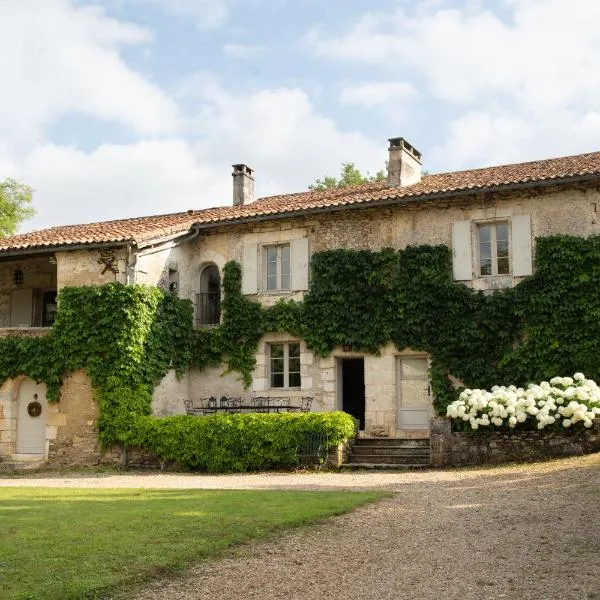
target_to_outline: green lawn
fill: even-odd
[[[110,590],[122,590],[151,578],[177,571],[191,564],[213,556],[234,544],[269,535],[283,528],[311,522],[317,519],[343,513],[357,506],[383,497],[382,493],[267,491],[142,490],[104,490],[17,488],[2,488],[0,492],[0,599],[61,599],[98,598]]]

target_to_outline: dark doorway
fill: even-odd
[[[341,359],[340,364],[342,371],[342,410],[355,417],[360,423],[360,429],[364,431],[365,423],[365,397],[364,374],[364,358],[353,358],[351,359]]]

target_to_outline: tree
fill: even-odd
[[[0,237],[5,237],[14,234],[21,222],[32,217],[35,213],[35,209],[31,206],[32,198],[32,189],[28,186],[10,178],[0,181]]]
[[[356,167],[352,161],[347,163],[342,163],[342,167],[339,180],[333,176],[325,176],[321,179],[316,179],[314,183],[309,185],[309,189],[315,191],[319,191],[331,188],[338,188],[385,180],[386,174],[383,169],[379,171],[373,176],[367,172],[364,176]]]

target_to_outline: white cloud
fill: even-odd
[[[181,124],[176,104],[155,85],[127,66],[118,53],[123,45],[147,43],[152,35],[145,29],[109,18],[97,7],[74,7],[66,0],[30,0],[26,2],[3,3],[0,12],[0,64],[6,88],[0,95],[0,141],[11,146],[11,152],[18,153],[42,138],[43,128],[67,113],[79,113],[103,120],[115,121],[138,133],[154,135],[175,132]]]
[[[306,93],[301,89],[284,87],[259,91],[248,95],[234,95],[213,82],[203,88],[205,107],[202,115],[211,115],[204,119],[205,140],[196,147],[202,160],[218,159],[223,164],[246,163],[257,170],[258,195],[262,195],[305,190],[314,179],[325,174],[338,174],[341,162],[354,161],[361,170],[377,171],[384,165],[386,150],[385,140],[375,144],[358,131],[340,131],[333,120],[317,112]]]
[[[207,29],[216,28],[222,25],[230,15],[229,0],[124,0],[133,4],[143,4],[152,5],[159,8],[165,12],[175,16],[194,19],[197,26],[202,29]]]
[[[243,60],[253,58],[263,53],[267,47],[260,45],[227,44],[226,44],[223,48],[224,54],[231,58]]]
[[[354,161],[363,170],[374,172],[383,166],[386,153],[385,140],[374,144],[357,132],[341,132],[332,121],[317,112],[304,91],[291,88],[265,90],[245,95],[235,95],[214,82],[193,90],[196,95],[202,95],[203,113],[211,116],[203,125],[203,135],[194,143],[178,140],[143,141],[127,145],[106,144],[89,153],[76,148],[47,144],[39,146],[21,163],[18,176],[35,188],[34,202],[39,212],[35,219],[25,224],[27,229],[59,224],[144,215],[231,204],[231,164],[245,162],[256,170],[257,196],[304,190],[318,176],[338,173],[342,161]]]
[[[77,223],[173,212],[218,203],[216,199],[222,195],[223,188],[219,189],[220,180],[227,183],[227,173],[214,173],[210,165],[200,165],[190,145],[180,140],[144,141],[127,145],[106,144],[89,153],[76,148],[46,144],[35,149],[21,165],[22,178],[35,189],[34,202],[38,214],[25,225],[27,230],[68,223]]]
[[[505,19],[485,6],[484,2],[466,3],[463,8],[446,8],[445,2],[416,3],[416,9],[405,3],[392,13],[371,12],[364,14],[350,30],[340,35],[332,35],[314,29],[306,40],[317,56],[334,58],[381,71],[389,79],[391,73],[400,81],[417,77],[425,83],[419,86],[421,92],[462,112],[449,126],[447,139],[436,149],[440,157],[450,146],[473,149],[446,154],[446,166],[458,166],[468,158],[480,162],[533,158],[575,150],[584,151],[599,147],[594,141],[600,98],[600,34],[600,3],[592,3],[587,0],[573,0],[567,5],[561,0],[504,0]],[[593,136],[586,132],[583,123],[593,126]]]
[[[354,84],[347,84],[342,88],[340,97],[342,104],[356,105],[369,107],[373,107],[398,102],[407,103],[415,99],[417,92],[416,88],[409,82],[379,81],[373,82],[366,82]]]

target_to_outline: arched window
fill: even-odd
[[[200,278],[200,292],[197,296],[196,301],[196,321],[197,325],[215,325],[220,323],[220,317],[221,283],[219,271],[216,266],[211,264],[207,266],[201,271]]]

